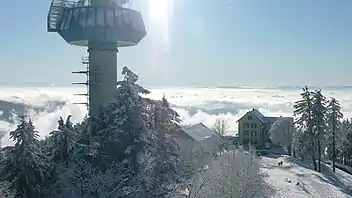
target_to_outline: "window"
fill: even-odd
[[[251,136],[256,136],[256,131],[251,131]]]
[[[248,139],[244,139],[243,141],[243,145],[248,145],[249,141]]]
[[[252,120],[252,116],[248,116],[248,120]]]
[[[249,128],[249,123],[244,123],[244,128]]]
[[[95,18],[96,20],[95,15],[95,9],[93,8],[89,8],[88,13],[87,23],[87,27],[94,27],[95,25]]]
[[[65,10],[63,16],[62,22],[63,20],[62,24],[61,22],[60,30],[65,30],[65,26],[67,22],[66,23],[67,17],[67,12],[69,11]]]
[[[85,29],[86,25],[86,21],[87,23],[86,18],[87,8],[81,8],[79,14],[79,22],[80,26],[84,27]]]
[[[72,18],[73,13],[72,10],[68,10],[67,19],[65,22],[65,24],[64,29],[68,29],[70,26]]]
[[[113,10],[109,9],[107,9],[105,15],[106,13],[106,22],[108,27],[113,28],[114,28],[114,14]]]
[[[252,123],[251,126],[251,128],[257,128],[257,124],[256,123]]]
[[[78,19],[79,13],[79,9],[75,9],[74,8],[73,13],[72,19],[73,17],[72,21],[76,24],[74,25],[78,25],[79,21],[79,17]]]
[[[97,16],[96,21],[97,25],[100,26],[104,27],[105,25],[105,12],[104,8],[98,8],[97,12]]]
[[[244,131],[244,136],[249,136],[249,131]]]
[[[252,140],[252,144],[255,145],[257,145],[257,140]]]

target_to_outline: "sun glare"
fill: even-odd
[[[152,21],[157,22],[161,22],[169,19],[170,12],[173,6],[173,0],[149,0],[149,16]]]
[[[173,6],[174,0],[149,0],[149,11],[148,15],[149,15],[147,26],[148,30],[148,38],[151,42],[149,53],[150,62],[151,68],[150,66],[149,71],[159,77],[161,73],[165,74],[168,70],[168,68],[164,66],[167,65],[168,55],[169,51],[171,47],[171,26],[173,14],[174,4]]]
[[[172,19],[173,13],[173,6],[174,0],[149,0],[149,18],[148,31],[150,32],[149,36],[153,41],[153,45],[158,46],[159,50],[162,50],[166,52],[168,51],[170,43],[170,23]],[[160,52],[156,52],[154,53],[158,53]]]

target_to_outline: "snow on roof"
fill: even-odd
[[[283,116],[277,117],[268,117],[264,116],[260,111],[259,113],[259,110],[253,108],[251,111],[250,111],[246,113],[250,113],[260,120],[262,123],[267,124],[271,124],[278,120],[278,119],[282,118],[289,119],[294,119],[291,117],[281,117]],[[245,115],[240,118],[241,120]]]
[[[280,119],[289,120],[293,121],[293,118],[291,117],[285,117],[279,116],[281,117],[266,117],[267,121],[268,119],[268,124],[272,124],[278,120]]]
[[[209,138],[210,137],[215,136],[213,135],[217,136],[214,132],[203,124],[204,123],[200,123],[195,125],[194,125],[184,128],[183,131],[193,139],[196,141],[201,141]]]
[[[253,108],[251,112],[251,113],[257,117],[261,122],[265,123],[269,122],[268,121],[265,116],[256,109]]]
[[[266,117],[266,118],[268,122],[269,123],[273,123],[279,119],[281,117]]]

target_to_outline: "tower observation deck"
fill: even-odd
[[[141,14],[137,11],[122,6],[130,2],[127,0],[78,0],[74,1],[60,0],[52,0],[47,19],[47,26],[48,32],[56,32],[68,43],[72,45],[88,47],[88,51],[89,67],[87,73],[89,77],[86,84],[89,88],[87,94],[88,98],[89,110],[88,116],[92,117],[97,116],[98,108],[108,104],[113,98],[116,89],[117,77],[117,55],[119,47],[127,47],[137,45],[146,35],[146,29]]]

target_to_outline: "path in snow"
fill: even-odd
[[[347,187],[352,184],[352,176],[337,169],[335,175],[332,171],[331,168],[325,165],[323,167],[322,173],[319,173],[311,169],[308,165],[287,157],[262,157],[262,170],[268,174],[269,176],[268,180],[275,186],[278,191],[276,197],[277,198],[290,198],[294,197],[301,198],[352,198],[351,192],[347,193]],[[284,163],[280,168],[277,163],[282,160]],[[292,182],[287,182],[286,179],[288,179]],[[298,181],[299,185],[296,185]]]

